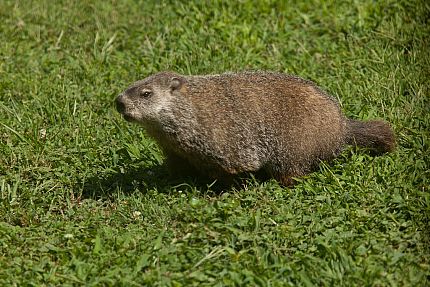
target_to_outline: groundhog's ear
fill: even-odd
[[[172,90],[176,90],[180,89],[183,84],[183,80],[177,77],[173,77],[170,82],[170,87]]]

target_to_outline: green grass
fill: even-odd
[[[424,1],[287,1],[261,1],[254,5],[251,1],[199,1],[192,2],[158,1],[6,1],[0,3],[0,286],[100,285],[197,286],[211,285],[292,286],[428,286],[430,278],[430,151],[429,34],[430,5]],[[159,149],[138,126],[127,124],[113,109],[113,98],[132,82],[160,70],[172,70],[186,74],[215,73],[247,69],[266,69],[296,74],[315,81],[338,99],[348,117],[362,119],[383,118],[393,124],[399,146],[394,153],[373,158],[361,150],[348,149],[334,162],[322,165],[318,171],[304,178],[293,188],[282,188],[276,181],[260,182],[251,179],[242,187],[221,190],[190,180],[168,178]]]

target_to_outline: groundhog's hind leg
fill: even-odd
[[[293,179],[300,176],[295,175],[291,175],[287,174],[289,175],[282,175],[277,178],[276,179],[283,185],[289,187],[293,187],[296,183],[295,179]]]
[[[293,169],[285,169],[287,170],[283,170],[269,171],[269,172],[273,178],[274,178],[283,185],[288,187],[292,187],[296,184],[296,180],[293,178],[298,178],[305,175],[307,173],[303,171],[297,169],[291,170]]]

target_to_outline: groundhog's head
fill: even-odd
[[[116,108],[124,117],[128,121],[137,122],[146,126],[150,126],[162,123],[163,119],[168,119],[172,113],[171,108],[175,101],[175,97],[181,92],[179,92],[185,81],[184,76],[169,72],[162,72],[148,77],[142,80],[136,82],[129,87],[121,94],[116,99]]]

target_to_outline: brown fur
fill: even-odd
[[[338,103],[313,83],[297,77],[271,72],[249,72],[202,76],[184,76],[174,73],[162,72],[135,83],[116,99],[117,109],[128,120],[140,123],[159,144],[166,155],[168,164],[173,170],[198,172],[223,181],[229,181],[236,175],[248,172],[265,172],[285,185],[291,185],[294,177],[301,176],[311,171],[322,161],[334,159],[348,143],[370,148],[379,153],[394,150],[394,135],[389,125],[381,121],[362,122],[348,119],[341,113]]]

